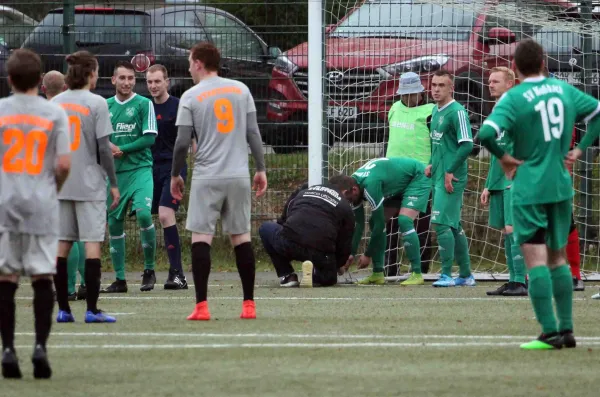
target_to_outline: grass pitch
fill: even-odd
[[[85,302],[71,302],[76,324],[53,324],[49,345],[49,355],[54,373],[51,381],[34,381],[30,361],[33,337],[31,288],[24,282],[18,292],[16,345],[25,379],[17,381],[0,380],[0,396],[5,397],[39,396],[50,397],[87,396],[378,396],[597,396],[597,364],[600,357],[600,335],[596,332],[600,302],[588,299],[597,290],[589,285],[584,293],[576,293],[574,307],[578,348],[558,351],[520,351],[519,344],[537,337],[539,329],[527,298],[491,298],[484,293],[496,285],[484,284],[474,288],[435,289],[430,286],[405,288],[395,284],[378,287],[343,286],[309,289],[280,289],[274,273],[258,273],[256,294],[258,320],[240,320],[241,290],[236,273],[212,273],[209,290],[210,322],[190,322],[185,320],[195,304],[193,287],[186,291],[164,291],[162,287],[166,274],[159,274],[156,290],[145,293],[139,292],[139,275],[128,274],[129,294],[101,295],[100,307],[118,318],[117,324],[83,324]]]

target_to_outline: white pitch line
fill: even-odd
[[[142,349],[146,350],[157,349],[227,349],[254,348],[332,348],[336,349],[343,348],[359,348],[363,347],[372,348],[409,348],[413,347],[424,348],[449,348],[453,347],[457,348],[474,347],[518,347],[520,343],[516,342],[511,343],[507,342],[489,342],[435,343],[422,342],[414,343],[374,342],[366,342],[364,343],[254,343],[226,344],[112,344],[49,344],[48,349],[110,349],[114,350],[121,349]],[[600,345],[600,342],[588,342],[579,345],[592,346]],[[20,349],[27,348],[31,348],[31,345],[20,345],[16,347]]]
[[[492,298],[476,297],[446,297],[441,296],[437,297],[397,297],[393,298],[387,297],[255,297],[254,300],[277,301],[363,301],[367,300],[374,301],[476,301],[499,302],[510,302],[514,301],[523,302],[530,302],[530,298],[500,298],[496,297]],[[100,300],[180,300],[193,301],[194,297],[190,295],[185,297],[157,296],[105,296],[101,293]],[[215,300],[242,300],[241,296],[223,296],[219,297],[210,297],[208,301]],[[16,297],[15,300],[30,300],[34,297]],[[572,300],[577,301],[587,301],[591,299],[580,298]]]
[[[426,335],[394,334],[390,335],[348,334],[286,334],[264,333],[237,333],[233,334],[221,333],[172,333],[150,332],[52,332],[51,336],[86,337],[178,337],[213,338],[274,338],[321,339],[460,339],[467,340],[488,339],[492,340],[496,339],[513,340],[529,340],[536,337],[531,335]],[[600,336],[596,337],[577,336],[576,340],[595,341],[600,342]],[[18,332],[14,335],[21,336],[35,336],[34,332]]]

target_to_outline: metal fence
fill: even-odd
[[[522,1],[454,0],[320,0],[320,23],[309,20],[309,0],[215,0],[43,1],[7,0],[0,7],[0,96],[8,95],[9,90],[3,65],[10,50],[21,46],[35,50],[42,56],[46,70],[64,70],[64,55],[84,48],[98,55],[101,79],[96,92],[106,97],[115,95],[110,79],[115,62],[122,59],[133,60],[138,68],[136,92],[148,96],[143,70],[150,63],[164,64],[169,71],[171,95],[179,96],[192,84],[187,68],[188,49],[197,42],[207,40],[214,42],[224,55],[219,74],[245,82],[255,98],[260,128],[265,144],[269,186],[266,196],[253,202],[253,235],[262,221],[275,219],[280,213],[286,198],[298,185],[308,180],[309,105],[322,101],[322,124],[311,127],[324,131],[322,142],[314,141],[310,145],[325,145],[320,165],[324,177],[341,172],[350,173],[370,159],[384,155],[388,129],[387,112],[399,98],[395,93],[400,72],[417,71],[428,91],[431,73],[442,66],[456,74],[456,99],[467,107],[475,136],[481,122],[493,107],[486,81],[491,67],[510,64],[516,43],[526,37],[532,37],[543,44],[547,52],[547,64],[552,74],[598,97],[598,59],[600,36],[593,2],[578,4],[545,0]],[[487,173],[490,155],[478,147],[469,160],[469,186],[466,193],[463,216],[476,269],[497,275],[506,271],[501,234],[487,226],[488,212],[477,204]],[[600,226],[599,171],[595,149],[591,149],[575,169],[576,216],[582,237],[581,249],[585,260],[584,270],[589,274],[598,272],[597,238]],[[323,53],[321,83],[323,98],[310,97],[309,30],[318,32]],[[137,226],[128,221],[128,234],[137,235]],[[184,220],[186,200],[177,217]]]

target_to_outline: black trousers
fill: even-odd
[[[322,286],[331,286],[337,284],[337,268],[335,255],[317,251],[311,248],[304,247],[293,241],[286,239],[281,233],[283,226],[274,222],[264,222],[259,229],[259,234],[266,251],[269,255],[279,278],[295,272],[290,261],[304,261],[308,260],[312,262],[314,266],[313,275],[313,283]]]
[[[423,273],[428,273],[432,259],[433,249],[431,242],[430,224],[432,199],[430,194],[426,212],[419,215],[415,221],[416,225],[415,228],[419,239],[421,251],[421,267]],[[396,276],[398,273],[398,245],[401,238],[397,217],[393,217],[386,225],[387,238],[386,241],[386,253],[384,261],[387,276]]]

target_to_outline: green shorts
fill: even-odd
[[[572,218],[572,199],[568,199],[560,202],[555,203],[524,205],[513,205],[513,218],[514,236],[516,243],[520,245],[526,243],[542,228],[545,232],[545,242],[552,250],[558,250],[566,246],[570,229]]]
[[[459,228],[461,217],[461,212],[463,204],[463,197],[465,189],[464,184],[458,185],[454,184],[454,193],[448,193],[443,185],[436,185],[433,189],[433,197],[431,217],[431,223],[434,224],[445,225],[455,229]]]
[[[502,229],[506,226],[513,226],[513,220],[511,202],[511,189],[506,189],[501,191],[491,191],[490,194],[489,221],[489,226],[496,229]]]
[[[117,181],[120,194],[120,201],[118,206],[114,210],[110,211],[110,206],[112,202],[112,198],[110,194],[110,187],[107,188],[108,196],[107,200],[108,216],[118,220],[124,220],[130,201],[131,203],[131,214],[140,209],[146,208],[150,211],[152,206],[153,192],[153,178],[152,167],[145,167],[134,170],[121,172],[117,173]]]
[[[406,189],[402,194],[391,197],[385,200],[383,204],[385,208],[407,208],[416,210],[420,212],[426,212],[428,202],[431,192],[431,181],[423,175],[422,178],[418,178],[409,184]]]

